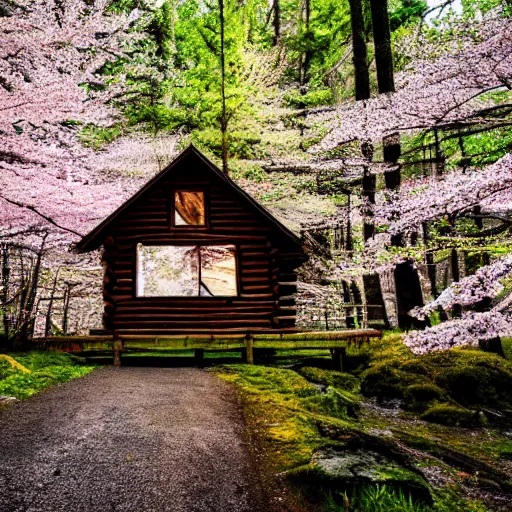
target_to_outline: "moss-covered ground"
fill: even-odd
[[[221,378],[235,385],[242,401],[255,450],[262,460],[271,486],[276,482],[283,510],[342,511],[508,511],[512,494],[512,363],[495,355],[476,350],[458,350],[416,357],[402,344],[400,335],[390,333],[369,345],[347,348],[346,373],[333,371],[329,352],[274,353],[260,354],[259,365],[222,365],[211,369]],[[507,339],[504,344],[505,352],[512,356]]]
[[[85,365],[84,360],[73,355],[57,352],[32,351],[18,353],[0,354],[0,396],[6,396],[24,399],[55,384],[64,382],[90,373],[96,367],[89,365]]]

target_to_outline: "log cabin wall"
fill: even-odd
[[[267,218],[245,200],[223,180],[196,162],[184,159],[169,173],[151,187],[110,224],[104,235],[103,265],[105,269],[103,290],[105,305],[103,321],[105,328],[121,333],[158,334],[246,331],[252,332],[270,329],[294,328],[296,315],[295,297],[296,287],[296,275],[294,271],[305,259],[300,247],[286,239]],[[149,245],[234,245],[236,249],[238,284],[238,295],[231,297],[136,297],[136,248],[138,243]],[[206,226],[171,227],[170,220],[173,190],[192,190],[205,191]]]

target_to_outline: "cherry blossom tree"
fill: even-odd
[[[104,0],[90,2],[79,0],[58,1],[24,1],[13,3],[8,16],[0,17],[0,141],[0,202],[2,206],[2,234],[19,226],[33,226],[44,225],[62,235],[66,232],[78,236],[84,229],[79,227],[86,219],[86,212],[95,210],[90,206],[106,201],[106,192],[102,186],[100,158],[80,144],[77,135],[77,126],[92,123],[105,126],[113,122],[117,114],[109,105],[109,100],[123,85],[107,86],[99,72],[105,63],[120,57],[123,47],[132,36],[126,31],[134,17],[107,14],[108,2]]]
[[[471,134],[511,124],[509,103],[512,86],[512,19],[495,9],[480,20],[461,20],[452,27],[451,37],[444,37],[442,31],[434,38],[429,30],[410,45],[411,62],[397,77],[397,92],[354,103],[346,103],[337,107],[334,114],[328,111],[312,112],[309,118],[312,126],[329,126],[328,134],[311,152],[314,156],[309,165],[312,170],[344,174],[346,183],[361,178],[366,164],[373,174],[383,174],[393,169],[387,163],[358,161],[352,155],[346,156],[339,150],[361,140],[377,142],[398,132],[409,138],[419,133],[434,134],[438,152],[440,137],[451,137],[453,133]],[[403,181],[400,190],[377,194],[372,221],[377,227],[377,234],[365,244],[364,252],[341,263],[339,271],[365,273],[371,268],[384,271],[404,257],[413,257],[420,264],[425,256],[432,267],[433,242],[428,239],[429,227],[447,221],[447,233],[455,242],[439,242],[439,248],[457,246],[508,232],[512,218],[512,159],[509,153],[493,164],[482,168],[471,168],[466,164],[439,177],[437,170],[432,175]],[[455,313],[452,320],[422,331],[412,331],[406,338],[407,344],[417,352],[442,349],[462,345],[478,345],[479,341],[505,335],[509,332],[507,304],[493,305],[502,286],[498,280],[511,272],[507,258],[496,260],[476,274],[454,284],[428,305],[412,312],[421,319],[440,309]],[[399,236],[406,242],[410,238],[404,235],[413,235],[413,247],[391,248],[391,238]],[[480,228],[468,233],[461,233],[456,226],[464,219],[473,221]],[[456,318],[460,307],[465,308],[464,319]],[[456,249],[452,249],[452,261],[457,259]],[[442,163],[442,157],[436,154],[437,161]]]

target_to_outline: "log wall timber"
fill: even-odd
[[[149,334],[186,332],[190,333],[217,330],[239,332],[255,330],[259,331],[294,328],[296,314],[295,297],[297,280],[294,270],[306,259],[299,243],[290,243],[268,218],[250,204],[224,180],[205,166],[195,165],[192,173],[189,165],[181,164],[160,179],[157,186],[152,186],[130,204],[102,231],[104,276],[103,295],[105,307],[103,318],[103,328],[118,334],[138,332]],[[234,245],[236,249],[238,290],[238,295],[231,297],[136,297],[136,252],[138,242],[147,245]],[[173,226],[171,220],[172,198],[175,190],[196,190],[204,192],[206,221],[204,226]]]

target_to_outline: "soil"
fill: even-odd
[[[59,512],[169,511],[174,512],[262,512],[270,510],[244,434],[244,425],[239,405],[230,386],[204,371],[191,368],[126,368],[102,368],[84,377],[56,387],[24,401],[0,408],[0,512]]]

